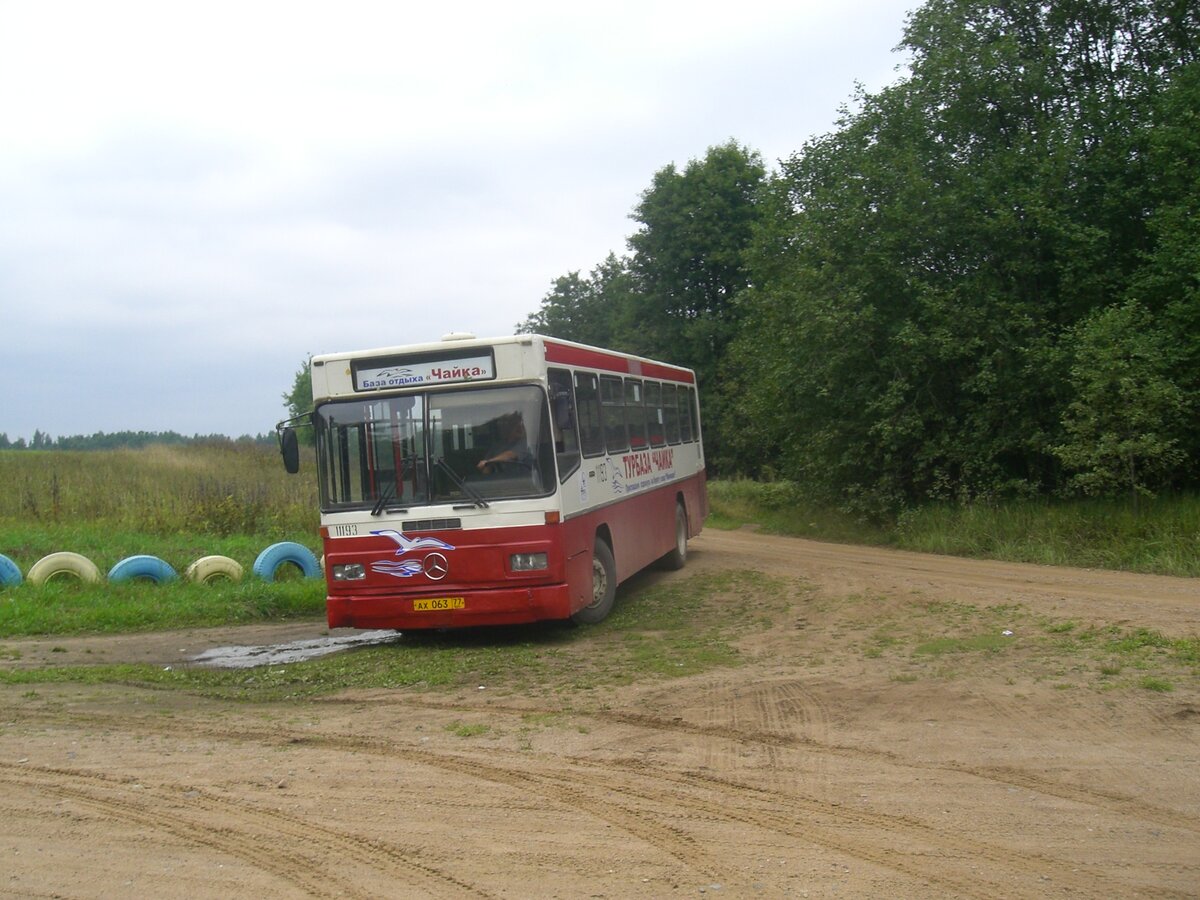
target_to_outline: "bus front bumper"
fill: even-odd
[[[559,584],[486,590],[448,590],[434,594],[406,595],[337,594],[327,596],[327,620],[330,628],[389,629],[406,630],[528,623],[543,620],[568,618],[571,613],[568,586]]]

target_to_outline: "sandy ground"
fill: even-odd
[[[604,692],[524,695],[483,690],[355,692],[314,701],[267,705],[210,701],[175,692],[65,684],[0,687],[0,894],[23,897],[723,897],[1200,897],[1200,690],[1193,668],[1176,667],[1169,693],[1139,688],[1135,672],[1101,672],[1089,653],[1050,652],[1041,638],[1082,626],[1148,628],[1176,638],[1200,634],[1200,581],[980,562],[710,530],[695,540],[687,569],[658,579],[748,566],[803,588],[739,646],[746,664],[679,679],[651,678]],[[292,640],[326,633],[318,623],[115,638],[2,642],[0,666],[124,660],[174,665],[214,645]],[[951,630],[1011,629],[1012,651],[923,656],[913,650],[917,632],[936,620]],[[465,738],[453,723],[486,724],[487,731]]]

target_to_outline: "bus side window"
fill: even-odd
[[[629,438],[626,430],[622,380],[618,377],[605,375],[600,378],[605,440],[605,447],[609,453],[621,452],[629,449]]]
[[[677,398],[677,389],[675,384],[663,384],[662,406],[664,417],[664,427],[668,443],[677,445],[680,441],[680,433]]]
[[[681,435],[682,442],[688,442],[692,441],[692,422],[690,411],[689,388],[680,387],[677,392],[679,418]]]
[[[597,375],[581,372],[575,374],[575,389],[576,409],[583,455],[590,457],[601,455],[604,451],[604,437]]]
[[[698,399],[696,388],[688,388],[689,402],[689,412],[691,417],[693,438],[697,441],[701,441]]]
[[[571,376],[568,371],[552,368],[548,373],[548,380],[554,439],[560,481],[564,481],[580,464],[580,445],[578,436]]]
[[[666,443],[663,423],[663,415],[661,407],[662,387],[660,383],[647,381],[644,386],[646,420],[650,445],[654,447],[661,447]]]
[[[625,379],[625,420],[631,448],[635,450],[643,449],[647,446],[646,433],[646,416],[643,404],[643,386],[641,381],[630,379]]]

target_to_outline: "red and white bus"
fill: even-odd
[[[700,531],[708,511],[701,427],[694,371],[677,366],[537,335],[479,339],[469,335],[448,335],[440,342],[316,356],[310,361],[329,627],[418,629],[570,619],[583,623],[601,622],[611,611],[617,584],[658,559],[676,569],[686,561],[688,539]],[[281,424],[281,443],[290,472],[298,467],[295,433]]]

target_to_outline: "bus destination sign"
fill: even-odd
[[[491,352],[479,355],[451,358],[404,358],[364,360],[362,366],[354,365],[354,386],[357,391],[397,388],[419,385],[436,385],[468,381],[495,379],[494,361]]]

